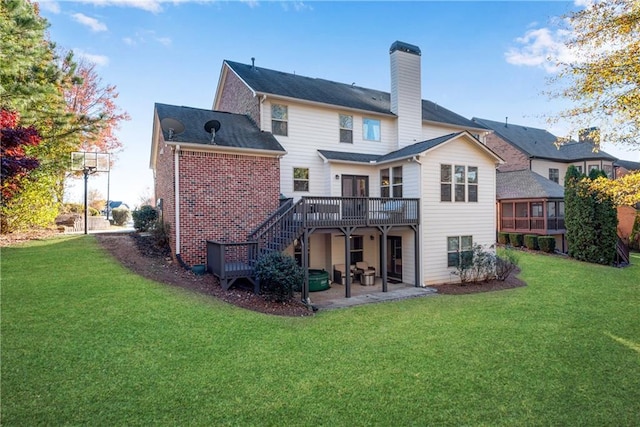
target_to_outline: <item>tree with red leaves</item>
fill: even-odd
[[[39,161],[34,157],[28,155],[25,148],[31,146],[37,146],[41,143],[41,138],[36,128],[32,126],[26,127],[18,126],[19,116],[17,112],[0,109],[0,142],[1,164],[1,185],[0,183],[2,205],[4,205],[14,197],[21,189],[23,185],[25,177],[33,170],[39,166]]]
[[[74,62],[73,52],[68,52],[62,65],[63,71],[74,76],[74,84],[62,88],[68,111],[73,115],[72,127],[75,131],[75,137],[78,142],[78,151],[94,151],[115,153],[123,146],[115,134],[120,122],[131,119],[127,113],[120,110],[115,101],[119,95],[114,85],[104,85],[101,78],[96,71],[96,65],[83,59]]]

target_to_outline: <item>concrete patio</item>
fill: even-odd
[[[428,296],[433,296],[437,294],[435,289],[427,287],[423,288],[404,283],[388,283],[387,292],[382,292],[382,279],[377,277],[373,286],[363,286],[357,281],[351,282],[351,298],[345,298],[345,286],[339,283],[331,282],[330,289],[324,291],[310,292],[309,297],[313,306],[320,310],[336,309],[365,304],[388,301],[392,301],[410,298]]]

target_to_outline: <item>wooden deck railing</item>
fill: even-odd
[[[314,228],[338,228],[348,226],[373,227],[387,225],[419,225],[419,199],[397,199],[354,197],[304,197],[294,204],[288,201],[272,214],[249,235],[246,242],[228,243],[207,240],[207,270],[220,279],[223,288],[228,289],[237,280],[241,278],[250,279],[256,288],[257,286],[253,278],[253,268],[258,257],[265,252],[284,250],[303,234],[305,229]]]

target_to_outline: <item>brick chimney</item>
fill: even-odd
[[[421,85],[421,52],[419,47],[404,42],[396,41],[390,46],[391,86],[391,111],[398,116],[397,125],[397,133],[398,149],[422,140],[422,108]]]

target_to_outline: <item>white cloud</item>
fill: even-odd
[[[505,54],[505,58],[508,63],[521,66],[530,66],[544,68],[548,73],[555,73],[558,69],[557,63],[562,62],[566,63],[575,61],[575,57],[571,51],[564,43],[572,33],[563,29],[553,30],[546,28],[528,30],[523,37],[519,37],[515,41],[519,46],[510,48]]]
[[[38,3],[41,9],[51,13],[56,14],[60,13],[60,6],[58,2],[56,1],[48,0],[44,0],[39,2]]]
[[[156,13],[163,11],[161,6],[162,0],[78,0],[82,3],[85,3],[103,7],[110,6],[128,7],[140,9],[151,12]]]
[[[105,66],[109,64],[109,59],[107,56],[95,54],[91,54],[84,51],[82,49],[74,48],[73,51],[75,55],[81,58],[91,62],[99,66]]]
[[[131,46],[135,46],[139,44],[144,44],[150,42],[156,42],[161,44],[167,47],[172,44],[172,39],[168,37],[159,36],[152,30],[143,30],[135,33],[133,36],[125,37],[122,39],[125,44]]]
[[[107,26],[103,23],[94,18],[85,15],[81,13],[76,13],[71,15],[74,20],[79,23],[90,28],[92,31],[96,32],[107,31]]]

